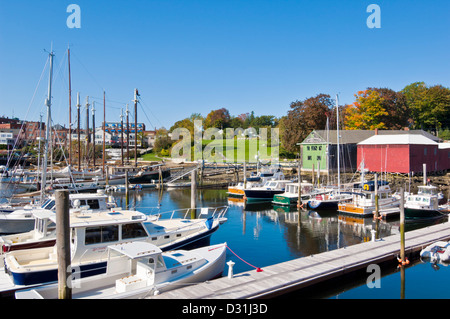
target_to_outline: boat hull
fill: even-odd
[[[339,200],[310,200],[307,205],[308,205],[309,208],[314,210],[327,209],[336,209],[338,208]]]
[[[245,198],[249,201],[271,201],[275,195],[284,193],[284,190],[255,190],[249,189],[251,190],[245,190]]]
[[[272,203],[276,205],[288,206],[295,205],[296,205],[298,201],[298,197],[294,197],[294,196],[291,197],[279,195],[275,195],[274,194]]]
[[[129,182],[133,184],[146,183],[150,183],[154,180],[159,180],[160,176],[158,171],[155,171],[151,172],[147,172],[143,174],[140,176],[136,176],[129,179]],[[169,177],[170,177],[170,170],[166,170],[161,172],[162,177],[163,179]]]
[[[416,220],[421,219],[439,218],[446,215],[447,215],[447,213],[443,211],[441,211],[437,209],[427,209],[413,208],[409,208],[405,207],[404,210],[406,219]]]

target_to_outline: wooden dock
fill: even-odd
[[[233,278],[224,277],[211,281],[166,292],[156,296],[147,297],[151,299],[244,299],[269,298],[329,280],[358,270],[367,269],[367,265],[388,262],[395,262],[400,253],[400,235],[399,234],[373,241],[359,244],[285,262],[265,267],[262,272],[251,271],[235,274]],[[406,232],[405,247],[406,256],[417,256],[421,249],[430,244],[439,240],[446,241],[450,240],[450,221],[442,224],[432,226],[412,231]]]

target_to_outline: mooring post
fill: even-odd
[[[228,277],[229,279],[233,278],[233,267],[235,263],[231,260],[227,262],[228,268],[229,266],[228,271]]]
[[[404,202],[404,191],[402,187],[400,189],[400,257],[401,261],[405,261],[405,223]]]
[[[125,173],[125,197],[126,205],[126,209],[128,209],[129,201],[129,187],[128,174],[128,170],[126,170]]]
[[[375,173],[374,180],[374,184],[375,190],[374,188],[375,194],[375,218],[378,218],[379,216],[379,203],[378,186],[378,175],[379,174]]]
[[[69,192],[66,190],[55,191],[56,215],[56,243],[57,249],[58,271],[58,299],[72,299],[72,294],[70,282],[72,273],[71,269],[70,252],[70,227],[69,204]]]
[[[197,173],[197,169],[194,169],[191,173],[191,218],[194,219],[196,218],[196,202],[197,182],[196,178]]]

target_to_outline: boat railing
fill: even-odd
[[[189,217],[196,216],[196,218],[201,218],[203,217],[208,218],[212,217],[214,219],[218,219],[223,218],[227,211],[230,206],[220,206],[216,207],[207,207],[189,208],[185,208],[154,214],[150,215],[153,220],[158,220],[162,218],[171,220],[175,217],[182,216],[183,219],[187,219]],[[165,218],[165,217],[170,215],[170,217]]]

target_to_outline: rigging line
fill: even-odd
[[[39,87],[40,83],[42,79],[47,66],[49,61],[50,57],[48,56],[45,64],[40,76],[39,80],[32,97],[30,103],[29,103],[27,111],[25,115],[25,120],[26,120],[32,104],[33,104],[35,96]],[[13,152],[11,152],[11,153],[7,160],[7,167],[9,167],[9,165],[12,159]],[[13,149],[15,149],[17,145],[19,140],[20,134],[19,134],[16,139],[14,144]],[[22,132],[25,121],[23,121],[19,132]]]
[[[141,104],[141,108],[145,116],[150,124],[150,125],[154,127],[154,126],[148,117],[143,107],[142,106]]]
[[[92,74],[92,72],[91,74],[85,65],[84,65],[78,57],[76,53],[71,51],[71,53],[75,58],[81,65],[89,75],[96,84],[100,87],[102,91],[106,91],[104,89]]]
[[[139,100],[141,103],[142,104],[147,108],[148,108],[148,109],[153,116],[158,121],[162,128],[163,126],[163,125],[157,116],[152,112],[151,108],[146,105],[142,98],[142,97],[139,96]]]

